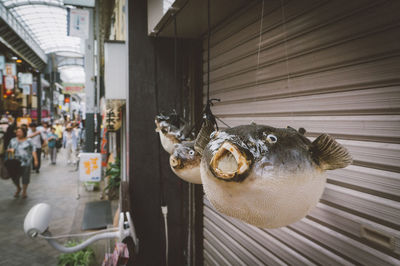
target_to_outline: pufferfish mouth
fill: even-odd
[[[175,169],[181,169],[183,166],[182,160],[173,155],[171,155],[170,158],[170,165]]]
[[[210,167],[212,171],[217,177],[225,180],[229,180],[234,178],[245,173],[249,169],[251,164],[251,160],[248,160],[246,154],[240,151],[240,149],[235,145],[225,141],[212,158],[210,163]]]

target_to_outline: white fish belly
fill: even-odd
[[[175,169],[171,167],[172,171],[179,177],[185,181],[196,184],[202,184],[202,183],[200,175],[200,167],[198,166],[196,167],[195,167],[187,169],[183,168],[184,169],[179,169],[175,170]]]
[[[323,192],[326,181],[326,177],[323,172],[313,169],[306,171],[299,171],[296,175],[283,171],[267,177],[256,176],[252,173],[242,182],[228,182],[215,178],[209,170],[203,160],[201,166],[201,176],[205,193],[208,199],[215,208],[222,213],[241,220],[247,223],[264,228],[276,228],[285,226],[295,222],[305,217],[308,213],[318,202]]]
[[[161,144],[165,151],[166,151],[170,154],[173,154],[175,148],[174,146],[175,142],[171,139],[166,136],[166,135],[161,132],[159,132],[160,140]]]

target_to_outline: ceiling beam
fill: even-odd
[[[63,3],[57,3],[49,2],[41,0],[32,0],[28,1],[22,2],[17,2],[6,6],[7,9],[12,9],[18,7],[29,5],[39,5],[50,6],[55,7],[66,8]]]

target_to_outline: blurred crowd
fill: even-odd
[[[75,165],[77,162],[78,155],[84,140],[84,130],[81,121],[72,121],[56,120],[53,124],[48,121],[44,121],[39,124],[34,122],[24,123],[27,120],[19,121],[11,116],[3,116],[0,120],[0,153],[2,160],[6,164],[12,160],[17,162],[17,166],[12,166],[10,172],[11,177],[17,189],[14,196],[19,197],[21,190],[23,199],[27,197],[27,189],[30,179],[30,172],[39,173],[43,160],[48,160],[51,165],[57,165],[57,155],[62,151],[65,155],[67,165]],[[13,168],[17,169],[16,173],[11,173]],[[20,181],[22,181],[22,188],[20,182]]]

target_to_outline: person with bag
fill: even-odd
[[[9,158],[12,157],[20,162],[20,170],[16,174],[12,174],[11,167],[7,167],[7,159],[5,162],[7,168],[15,186],[18,187],[13,197],[18,197],[21,191],[20,180],[22,178],[22,198],[27,198],[27,188],[30,181],[30,171],[33,158],[34,166],[37,167],[38,165],[38,157],[36,153],[36,148],[32,142],[32,140],[27,138],[27,132],[26,128],[17,127],[16,132],[16,137],[11,140],[8,146],[7,153],[9,154]]]

